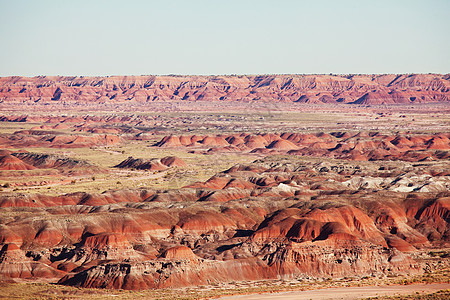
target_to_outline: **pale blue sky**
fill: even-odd
[[[108,0],[42,0],[38,1],[0,0],[0,76],[20,75],[25,76],[48,75],[86,75],[203,74],[242,74],[367,73],[450,73],[450,0],[321,0],[299,1],[229,0],[225,1],[205,0],[124,1]]]

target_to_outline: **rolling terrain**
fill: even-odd
[[[80,288],[79,293],[96,288],[110,290],[186,289],[202,286],[212,291],[219,286],[259,286],[263,291],[289,288],[271,286],[276,279],[289,284],[363,282],[393,283],[398,278],[429,278],[425,281],[448,284],[448,275],[450,232],[449,126],[448,79],[445,75],[283,76],[205,77],[163,77],[53,78],[2,78],[0,129],[0,284],[8,290],[22,285],[56,283],[56,289]],[[163,92],[160,98],[143,97],[142,104],[136,94]],[[385,90],[388,96],[383,98],[365,95],[379,89]],[[314,90],[315,100],[299,100],[307,90]],[[404,100],[392,101],[395,88],[402,91]],[[331,97],[316,101],[321,93],[329,93]],[[128,97],[111,96],[110,90]]]

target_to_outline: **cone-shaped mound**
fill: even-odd
[[[14,156],[10,155],[6,155],[1,157],[0,158],[0,170],[31,170],[36,169],[35,167],[31,165],[24,162],[18,158]]]

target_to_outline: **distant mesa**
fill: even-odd
[[[450,81],[448,75],[436,74],[412,74],[356,75],[253,75],[231,76],[128,76],[84,77],[40,76],[31,78],[14,76],[0,78],[0,100],[5,102],[56,103],[89,103],[125,102],[180,101],[194,101],[291,102],[313,104],[325,103],[370,105],[385,104],[399,104],[445,102],[450,101]]]

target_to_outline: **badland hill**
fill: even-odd
[[[448,77],[439,75],[321,76],[287,76],[282,76],[57,78],[45,77],[0,79],[0,212],[0,293],[15,287],[26,290],[44,283],[52,283],[51,291],[78,287],[77,293],[90,293],[92,288],[124,290],[175,289],[205,288],[215,292],[219,286],[260,285],[267,289],[270,282],[298,283],[321,282],[325,284],[396,283],[399,278],[426,278],[426,282],[447,282],[450,266],[450,170],[450,104],[448,96]],[[383,105],[403,101],[408,105]],[[8,292],[7,299],[18,293]]]

